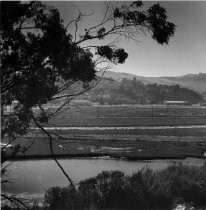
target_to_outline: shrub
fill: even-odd
[[[127,176],[123,173],[119,171],[105,171],[92,178],[90,178],[80,182],[76,190],[69,187],[62,188],[56,187],[51,188],[46,192],[44,206],[48,209],[136,209],[147,210],[151,209],[166,210],[172,209],[175,203],[189,203],[196,207],[205,206],[206,204],[206,167],[193,167],[178,165],[173,165],[164,170],[158,171],[153,171],[147,168],[136,173],[131,176]]]
[[[132,199],[135,203],[132,205],[136,207],[135,208],[158,209],[166,209],[164,208],[170,209],[172,204],[172,199],[169,193],[168,194],[168,189],[167,187],[168,183],[164,180],[162,178],[158,172],[155,172],[149,169],[143,169],[137,173],[133,174],[130,180],[132,188],[134,199]]]
[[[88,204],[91,206],[92,204],[97,208],[99,209],[104,208],[109,208],[114,209],[121,208],[125,209],[128,205],[127,203],[127,199],[125,199],[126,194],[127,196],[128,186],[128,179],[124,174],[124,173],[117,171],[108,172],[104,171],[98,175],[94,178],[88,179],[79,183],[79,193],[84,200],[85,205]]]
[[[166,170],[164,172],[164,176],[166,175],[170,185],[169,187],[173,197],[179,197],[184,201],[189,202],[194,204],[192,205],[199,206],[206,205],[206,167],[198,167],[192,166],[188,167],[188,166],[179,165],[177,166],[171,166]]]
[[[79,209],[80,205],[79,207],[78,198],[78,194],[75,189],[69,186],[70,187],[52,187],[47,190],[44,199],[44,208],[54,210],[73,209]]]

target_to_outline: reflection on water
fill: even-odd
[[[11,173],[9,173],[13,176],[8,178],[14,183],[7,184],[4,186],[2,186],[2,190],[13,193],[22,193],[26,192],[33,193],[44,193],[46,189],[52,186],[65,186],[69,184],[67,180],[53,160],[24,160],[22,161],[14,161],[9,169]],[[76,184],[81,180],[94,176],[105,170],[118,170],[122,171],[127,174],[131,174],[145,167],[149,167],[152,169],[163,169],[174,162],[181,162],[184,164],[201,166],[205,163],[203,159],[190,158],[183,160],[163,160],[141,161],[134,161],[118,160],[106,158],[101,159],[61,159],[60,162],[66,171]]]

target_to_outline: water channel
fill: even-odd
[[[7,178],[9,177],[11,183],[7,183],[6,186],[2,185],[2,191],[18,194],[25,193],[32,193],[43,194],[45,190],[52,186],[64,186],[68,185],[68,181],[62,173],[54,161],[50,159],[42,159],[40,160],[26,160],[16,161],[12,162],[8,169],[9,171]],[[175,162],[180,162],[187,165],[193,165],[200,166],[204,165],[205,160],[196,158],[187,158],[183,160],[161,160],[139,161],[132,161],[112,159],[107,157],[103,158],[83,159],[61,159],[60,162],[66,171],[75,183],[77,183],[81,180],[91,177],[95,176],[103,171],[118,170],[130,175],[145,167],[149,167],[152,169],[163,169],[167,167]]]

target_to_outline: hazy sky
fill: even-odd
[[[118,46],[125,48],[124,49],[128,52],[129,56],[125,63],[126,64],[121,64],[112,69],[117,72],[123,72],[135,74],[141,76],[178,76],[186,74],[201,73],[199,72],[206,73],[206,1],[193,1],[195,2],[187,1],[164,1],[159,3],[166,8],[168,14],[169,20],[173,22],[177,26],[175,34],[171,39],[168,45],[159,45],[148,35],[146,36],[140,35],[139,42],[130,41],[122,39]],[[79,7],[83,13],[96,12],[79,26],[83,29],[97,22],[102,17],[104,9],[104,3],[100,1],[82,1],[84,2],[76,1],[72,3]],[[56,2],[48,2],[48,3],[54,5],[60,12],[62,19],[67,23],[73,18],[77,16],[77,10],[71,5],[72,1]],[[144,2],[146,8],[147,8],[156,2],[148,2]]]

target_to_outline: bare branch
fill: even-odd
[[[29,207],[22,202],[22,201],[17,198],[13,196],[8,196],[2,193],[1,192],[1,196],[6,199],[13,203],[17,203],[16,202],[20,204],[26,208],[27,209],[29,209]]]
[[[67,98],[65,102],[61,105],[60,106],[56,111],[48,115],[49,118],[53,117],[56,113],[57,113],[64,107],[72,100],[82,94],[93,88],[97,86],[101,80],[101,77],[98,77],[96,78],[100,78],[97,82],[92,85],[91,85],[87,88],[82,91],[79,92],[74,94],[67,94],[60,96],[57,97],[52,100],[62,98]],[[107,68],[103,68],[103,72],[102,77],[104,73],[104,72],[109,68],[105,67]]]
[[[109,7],[107,4],[106,7],[103,19],[102,20],[100,23],[94,26],[89,28],[88,31],[89,32],[93,30],[94,28],[95,30],[101,26],[102,26],[106,23],[110,21],[112,16],[110,15],[109,17],[107,16],[109,11]]]
[[[60,87],[59,88],[58,94],[65,90],[70,86],[71,86],[78,81],[77,79],[72,81],[67,82]]]
[[[69,181],[72,187],[75,189],[75,185],[73,181],[68,175],[65,171],[64,169],[58,161],[54,153],[53,146],[53,139],[50,133],[39,124],[34,116],[32,114],[32,118],[37,127],[41,129],[48,137],[50,149],[50,151],[54,160],[57,164],[63,173]]]

